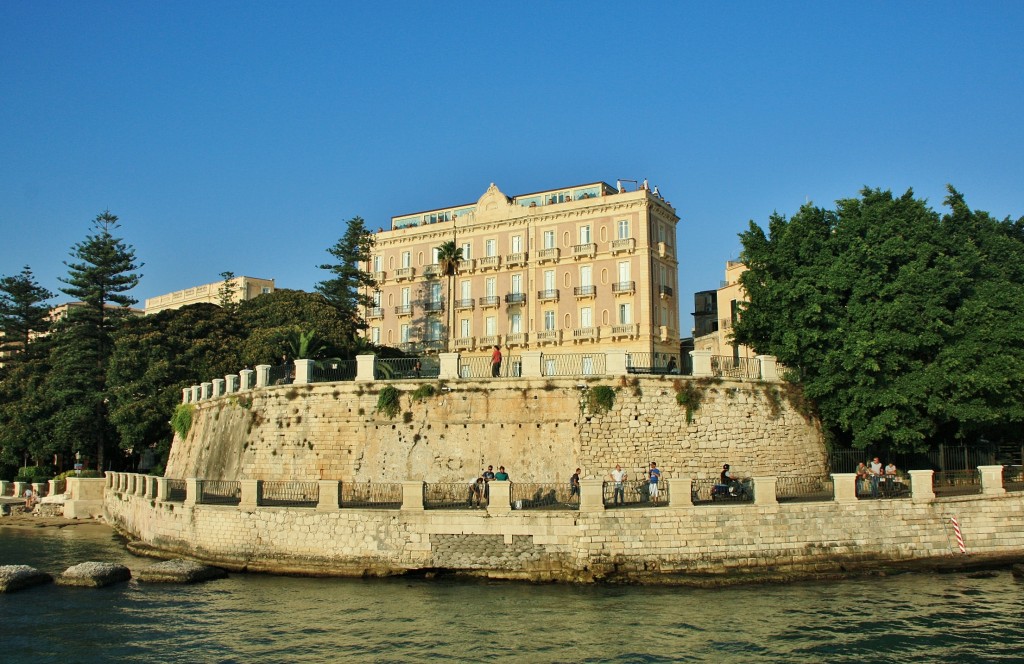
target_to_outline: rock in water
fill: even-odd
[[[139,582],[152,583],[194,583],[227,577],[227,572],[220,568],[201,564],[193,561],[182,559],[174,559],[158,563],[137,571],[136,578]]]
[[[2,565],[0,569],[0,593],[15,592],[33,586],[53,582],[53,576],[26,565]]]
[[[118,564],[99,562],[85,562],[68,568],[56,581],[57,585],[99,588],[116,583],[127,581],[131,578],[131,572],[126,566]]]

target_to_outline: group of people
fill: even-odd
[[[498,471],[494,472],[493,465],[488,465],[487,470],[469,482],[469,492],[467,500],[467,504],[471,507],[480,507],[484,503],[489,501],[489,483],[492,481],[510,481],[510,477],[506,471],[504,466],[499,466]]]
[[[613,483],[613,505],[625,504],[625,483],[628,479],[628,473],[617,464],[615,468],[610,472],[609,477]],[[657,503],[660,499],[659,483],[661,480],[661,471],[657,467],[656,462],[651,462],[649,469],[644,472],[644,476],[646,480],[648,496],[652,502]]]
[[[872,497],[878,497],[880,493],[880,486],[884,479],[894,483],[903,481],[897,468],[891,461],[883,467],[879,457],[875,456],[869,463],[860,462],[856,470],[857,477],[856,484],[856,491],[858,495],[869,492]]]

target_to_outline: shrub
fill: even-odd
[[[411,398],[415,401],[422,401],[428,398],[435,396],[436,390],[432,384],[422,384],[412,393]]]
[[[607,412],[614,405],[615,395],[615,391],[611,386],[599,385],[588,391],[587,402],[589,411],[593,414],[602,414]]]
[[[676,397],[677,403],[685,408],[687,425],[693,422],[693,413],[699,408],[703,395],[703,389],[692,381],[685,381],[677,380],[673,382],[676,390]]]
[[[53,480],[65,480],[70,477],[93,478],[98,478],[103,477],[103,473],[101,471],[93,469],[86,469],[81,471],[69,470],[64,472],[54,477]]]
[[[19,468],[14,481],[21,482],[35,483],[48,481],[52,476],[52,470],[46,466],[28,466]]]
[[[375,411],[381,413],[390,419],[394,419],[400,411],[400,393],[398,389],[393,386],[389,385],[383,388],[379,393]]]
[[[180,439],[185,439],[189,434],[193,421],[193,414],[195,408],[193,404],[179,404],[176,407],[171,419],[171,426]]]

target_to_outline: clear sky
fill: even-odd
[[[28,263],[42,284],[56,292],[71,245],[84,238],[95,215],[108,208],[122,219],[121,234],[145,264],[138,300],[218,279],[221,272],[276,279],[278,287],[310,290],[327,275],[317,268],[351,216],[362,215],[371,228],[387,227],[393,215],[475,201],[493,181],[508,195],[599,180],[648,178],[677,209],[683,331],[691,327],[692,291],[717,287],[750,219],[764,225],[773,210],[792,215],[806,200],[827,205],[866,186],[915,191],[939,208],[948,182],[963,190],[970,205],[1002,217],[1024,215],[1024,2],[664,2],[61,2],[6,0],[0,4],[0,274],[13,275]]]

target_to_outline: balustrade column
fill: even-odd
[[[606,374],[610,376],[624,376],[628,374],[627,365],[627,353],[623,350],[611,350],[605,352],[606,360]]]
[[[542,361],[543,351],[526,351],[520,354],[521,364],[521,378],[538,378],[542,377]]]
[[[24,498],[25,491],[29,484],[25,482],[16,481],[14,484],[14,496],[18,498]]]
[[[588,512],[605,511],[603,492],[604,482],[600,479],[581,479],[580,484],[581,492],[579,510],[582,512]]]
[[[460,378],[459,373],[459,365],[460,353],[439,353],[440,366],[439,371],[439,379],[446,380],[456,380]]]
[[[376,355],[359,355],[356,357],[357,365],[356,382],[371,382],[375,380],[375,365]]]
[[[755,505],[777,505],[776,488],[776,477],[753,477]]]
[[[136,489],[135,494],[138,496],[146,496],[148,488],[148,476],[136,474]]]
[[[46,483],[39,482],[37,483],[32,483],[33,493],[37,500],[42,496],[44,488],[46,485]]]
[[[840,503],[856,503],[858,500],[856,493],[857,473],[834,473],[831,475],[834,485],[834,501]]]
[[[424,481],[404,481],[402,484],[402,494],[403,498],[401,511],[424,511]]]
[[[186,494],[185,496],[184,505],[194,506],[198,503],[199,485],[199,478],[186,478],[185,483]]]
[[[314,361],[309,359],[297,359],[294,361],[295,371],[295,375],[294,384],[307,384],[311,382],[312,376],[312,370]]]
[[[113,488],[114,486],[115,474],[111,471],[106,471],[104,474],[106,482],[106,488]]]
[[[254,372],[250,369],[244,369],[239,372],[240,384],[240,391],[247,391],[253,389],[254,385]]]
[[[321,512],[338,510],[340,503],[340,482],[336,480],[322,480],[318,482],[318,502],[316,510]]]
[[[239,376],[234,374],[230,375],[225,375],[225,387],[226,393],[230,394],[235,393],[239,391]]]
[[[761,380],[769,382],[778,382],[779,378],[777,364],[777,357],[770,355],[758,355],[756,358],[760,365],[760,376]]]
[[[162,477],[158,477],[156,480],[156,501],[163,502],[167,501],[169,494],[169,482],[168,478]]]
[[[910,470],[908,473],[911,479],[911,498],[913,503],[927,503],[932,502],[935,498],[933,486],[933,470]]]
[[[191,388],[192,394],[191,403],[195,403],[199,401],[201,397],[201,393],[202,389],[200,385],[193,385]]]
[[[185,387],[187,388],[182,388],[182,402],[180,403],[186,404],[191,402],[192,392],[190,387]]]
[[[270,380],[270,375],[271,365],[256,365],[256,387],[259,388],[268,387]]]
[[[507,481],[491,480],[488,484],[488,496],[487,512],[501,514],[511,512],[511,483]]]
[[[0,480],[0,496],[5,496],[10,488],[11,482],[7,481]]]
[[[241,492],[239,508],[254,508],[258,506],[262,487],[262,481],[250,479],[240,480],[240,488]]]
[[[711,363],[712,351],[690,351],[689,353],[692,359],[693,373],[693,377],[709,377],[713,376],[712,365]]]
[[[225,392],[225,382],[223,378],[217,378],[212,380],[212,397],[217,397],[222,396]]]
[[[212,395],[212,382],[201,382],[201,399],[206,400],[210,399]]]
[[[1006,493],[1003,483],[1003,467],[995,465],[993,466],[978,466],[980,477],[983,495],[1001,495]]]
[[[668,500],[667,504],[673,506],[693,506],[692,495],[693,478],[687,477],[682,477],[680,478],[672,478],[668,495]]]

